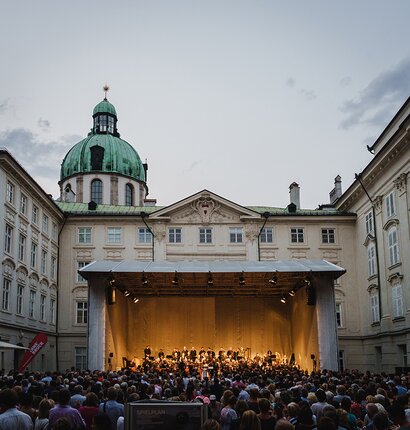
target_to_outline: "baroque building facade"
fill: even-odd
[[[390,371],[407,365],[410,295],[408,280],[409,236],[409,204],[407,196],[407,176],[410,161],[408,145],[410,102],[406,102],[370,150],[374,151],[375,157],[343,194],[340,177],[336,177],[329,204],[313,209],[300,209],[299,184],[290,184],[290,203],[286,208],[242,206],[206,189],[166,207],[157,206],[155,200],[148,198],[147,167],[132,146],[119,137],[115,107],[104,98],[93,110],[93,126],[89,135],[70,150],[63,161],[59,183],[61,192],[59,200],[53,202],[6,150],[2,150],[0,168],[4,186],[0,187],[3,271],[0,317],[0,339],[26,346],[37,331],[47,332],[49,341],[41,356],[31,364],[32,369],[87,367],[87,339],[90,325],[89,292],[86,280],[78,271],[95,261],[121,262],[131,261],[172,263],[182,261],[310,261],[325,260],[347,270],[334,284],[334,315],[338,333],[340,367]],[[135,350],[127,349],[126,354],[137,355],[142,344],[151,340],[135,326],[135,331],[126,335],[139,337]],[[0,356],[3,368],[15,367],[19,352],[6,351]],[[257,345],[251,335],[236,329],[237,337],[229,340]],[[106,356],[103,367],[119,366],[121,358]],[[107,350],[113,350],[118,341],[114,332],[107,336]],[[20,235],[26,238],[26,260],[20,258]],[[37,245],[39,256],[34,266],[30,263],[32,245]],[[26,196],[26,215],[22,210],[22,196]],[[278,327],[273,326],[262,332],[279,332]],[[43,227],[43,218],[48,217],[49,231]],[[246,314],[246,301],[237,310]],[[142,298],[135,306],[146,307]],[[206,308],[203,321],[206,326]],[[170,349],[176,345],[163,345]]]

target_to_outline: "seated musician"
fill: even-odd
[[[147,345],[144,350],[144,356],[146,359],[150,359],[149,358],[151,355],[151,347],[150,349],[149,345]]]
[[[164,355],[165,357],[163,349],[160,349],[158,353],[158,358],[162,360],[163,358],[164,360]]]
[[[188,358],[188,351],[186,347],[187,346],[184,346],[182,352],[181,350],[181,355],[182,359]]]
[[[192,346],[190,353],[190,357],[191,361],[195,361],[197,354],[197,352],[195,348],[193,347]]]

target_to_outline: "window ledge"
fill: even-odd
[[[401,266],[402,264],[402,262],[398,262],[388,267],[388,270],[392,270],[396,268]]]
[[[11,315],[12,313],[12,312],[6,309],[1,309],[1,312],[5,314]]]
[[[376,322],[371,323],[371,327],[379,327],[380,325],[380,321],[376,321]]]
[[[399,316],[401,317],[396,317],[392,319],[392,321],[393,323],[398,322],[405,321],[405,317],[403,316]]]
[[[373,281],[371,280],[377,279],[377,273],[376,273],[372,275],[367,278],[368,280],[369,281]]]

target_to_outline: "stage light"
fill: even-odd
[[[239,282],[240,286],[244,286],[246,282],[245,283],[244,272],[243,270],[239,278]]]
[[[286,304],[287,300],[285,295],[283,295],[280,301],[282,302],[280,303]]]
[[[129,290],[125,290],[124,292],[124,296],[127,297],[131,295],[129,294],[131,294]]]
[[[179,282],[177,271],[175,271],[174,277],[172,281],[172,283],[175,287],[176,286],[180,283]]]
[[[133,300],[134,303],[138,303],[139,302],[139,298],[134,297]]]
[[[208,276],[208,280],[207,282],[208,286],[213,286],[213,279],[211,271],[209,271]]]
[[[304,280],[305,285],[308,287],[311,285],[311,279],[310,277],[306,277]]]
[[[295,295],[295,291],[294,290],[290,290],[289,292],[289,296],[294,297]]]
[[[112,276],[110,276],[108,280],[110,285],[113,286],[115,285],[116,281],[114,277]]]
[[[142,286],[147,286],[148,284],[148,279],[146,277],[144,272],[142,272]]]
[[[278,278],[276,274],[274,274],[270,280],[269,278],[269,283],[274,286],[277,284],[278,280]]]

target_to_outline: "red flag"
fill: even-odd
[[[29,346],[29,348],[25,353],[21,362],[18,370],[19,372],[23,372],[24,370],[28,365],[34,358],[40,350],[44,347],[47,342],[47,335],[43,333],[38,333],[31,342]]]

